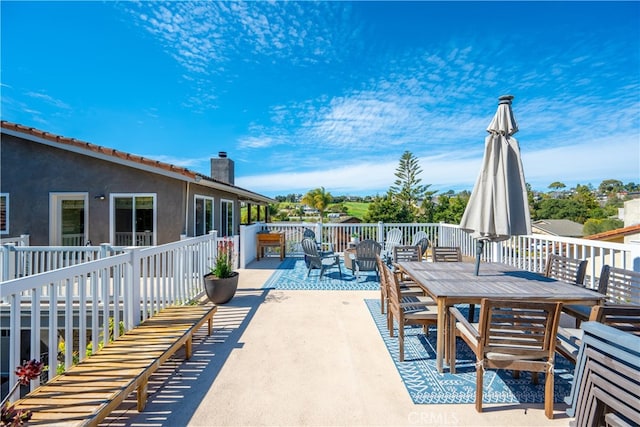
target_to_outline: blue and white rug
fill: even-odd
[[[462,340],[458,340],[456,351],[458,362],[456,366],[457,373],[438,373],[435,360],[436,348],[436,332],[432,327],[429,336],[425,336],[421,327],[407,327],[405,331],[405,362],[399,362],[398,357],[399,350],[397,332],[390,338],[386,323],[386,314],[380,314],[380,300],[366,299],[365,302],[372,316],[384,342],[414,403],[419,404],[467,404],[475,402],[475,387],[476,375],[474,354]],[[539,385],[532,384],[530,372],[521,372],[519,380],[514,378],[511,371],[499,370],[487,370],[484,375],[483,403],[544,403],[544,390],[545,374],[539,374]],[[573,377],[574,365],[562,357],[557,355],[555,364],[554,393],[555,402],[561,402],[569,394]],[[461,311],[468,310],[468,306],[461,306]]]
[[[313,269],[307,278],[308,270],[302,257],[297,258],[293,257],[287,257],[272,275],[265,283],[262,287],[283,290],[379,290],[379,282],[374,271],[366,272],[361,272],[357,280],[350,270],[345,268],[343,263],[343,259],[340,260],[341,277],[337,267],[333,267],[325,271],[321,280],[319,277],[320,273],[320,269]]]

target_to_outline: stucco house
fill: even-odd
[[[183,236],[201,235],[215,229],[222,236],[239,234],[241,205],[268,214],[268,209],[258,209],[276,201],[270,198],[234,185],[234,162],[223,152],[211,160],[211,177],[184,168],[17,124],[2,120],[0,130],[0,238],[30,235],[30,245],[79,245],[107,243],[120,246],[136,246],[157,245],[179,240]]]

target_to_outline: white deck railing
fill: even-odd
[[[588,260],[586,286],[593,289],[597,288],[597,284],[602,266],[607,265],[633,270],[640,271],[640,244],[628,244],[604,242],[577,238],[571,238],[533,234],[525,236],[515,236],[505,241],[485,244],[481,256],[482,262],[500,262],[533,272],[543,272],[547,258],[550,253]],[[387,233],[390,229],[399,228],[403,236],[402,244],[410,244],[414,234],[419,231],[424,231],[429,236],[432,245],[443,246],[459,246],[465,257],[476,257],[477,241],[457,225],[438,223],[379,223],[336,224],[332,223],[279,223],[255,224],[245,229],[244,241],[250,242],[255,241],[255,234],[265,230],[285,233],[287,254],[301,254],[302,250],[300,246],[305,228],[313,230],[318,241],[332,244],[335,252],[342,252],[348,247],[352,234],[358,235],[360,239],[373,239],[383,244]],[[242,258],[246,263],[255,258],[255,243],[250,253],[245,253]]]
[[[216,233],[183,240],[160,246],[141,248],[124,248],[122,253],[0,283],[0,311],[2,316],[9,319],[8,353],[7,361],[3,361],[3,375],[9,374],[9,389],[16,382],[14,370],[21,362],[21,349],[29,348],[29,358],[41,360],[49,366],[51,377],[57,373],[59,343],[64,341],[63,365],[67,370],[74,362],[74,356],[80,360],[110,338],[117,338],[122,330],[126,332],[166,306],[186,303],[202,293],[202,278],[213,264],[217,252]],[[32,331],[29,346],[21,342],[21,331]],[[41,348],[41,340],[49,347],[48,352]],[[32,387],[38,386],[34,380]]]
[[[96,247],[47,247],[3,246],[3,264],[7,252],[17,259],[24,257],[30,261],[15,264],[13,269],[24,276],[0,283],[0,314],[9,320],[9,337],[2,336],[2,349],[9,348],[8,363],[3,360],[2,371],[10,376],[10,388],[15,382],[14,368],[20,363],[21,349],[29,348],[29,358],[43,360],[55,374],[58,361],[57,348],[61,339],[65,339],[63,363],[66,369],[73,363],[74,351],[81,361],[89,348],[95,348],[107,337],[120,335],[120,324],[126,331],[166,306],[186,302],[202,292],[202,277],[213,265],[217,251],[216,234],[206,235],[155,247],[113,248],[107,245]],[[417,231],[425,231],[434,246],[460,246],[465,257],[475,257],[476,241],[456,225],[442,224],[384,224],[260,223],[241,227],[240,236],[233,237],[240,268],[245,268],[256,256],[256,234],[262,230],[285,232],[287,255],[301,254],[300,244],[305,228],[314,230],[317,240],[332,244],[336,252],[343,252],[348,246],[353,233],[361,239],[370,238],[383,243],[387,232],[395,227],[403,231],[403,244],[409,244]],[[603,264],[640,271],[640,245],[611,243],[588,240],[538,235],[512,237],[504,242],[486,244],[481,255],[482,262],[500,262],[530,271],[542,272],[549,252],[588,260],[587,287],[595,288]],[[20,342],[23,329],[32,331],[30,344]],[[41,339],[51,350],[46,356],[41,347]],[[40,271],[46,268],[58,268],[52,271]],[[5,263],[1,271],[8,271]]]

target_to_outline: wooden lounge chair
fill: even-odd
[[[476,355],[476,411],[482,412],[483,373],[485,369],[512,369],[518,371],[544,372],[546,376],[545,383],[545,414],[549,419],[553,418],[554,390],[553,370],[556,336],[561,310],[561,303],[551,303],[536,301],[486,299],[482,300],[479,324],[470,324],[456,307],[450,307],[449,342],[449,362],[451,373],[455,373],[456,337],[460,337],[466,342]]]

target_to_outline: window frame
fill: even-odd
[[[193,216],[193,237],[197,236],[207,234],[211,231],[215,230],[215,197],[197,194],[194,195]],[[199,200],[203,200],[205,209],[203,213],[203,218],[205,226],[204,234],[198,234],[197,223],[197,218],[198,214],[197,209],[197,205]],[[211,217],[210,219],[211,229],[209,230],[206,229],[206,202],[211,202]]]
[[[235,201],[228,199],[220,199],[220,227],[218,237],[229,237],[234,235],[234,227]],[[229,205],[230,207],[230,213],[229,210]]]
[[[157,197],[157,193],[111,193],[109,200],[109,231],[110,241],[112,245],[116,245],[116,232],[115,228],[116,214],[115,210],[116,206],[115,200],[119,198],[132,198],[132,206],[135,206],[135,199],[139,197],[152,197],[152,220],[153,226],[151,246],[157,246],[157,235],[158,231],[157,224],[157,213],[158,206]],[[139,246],[136,244],[135,234],[137,231],[135,228],[135,221],[133,221],[132,228],[132,240],[134,244],[130,246]],[[135,208],[132,213],[135,219]]]
[[[0,202],[0,209],[4,212],[0,212],[0,215],[4,215],[4,227],[2,227],[2,223],[0,221],[0,235],[8,235],[10,231],[10,200],[9,193],[0,192],[0,198],[5,200],[4,204]]]

